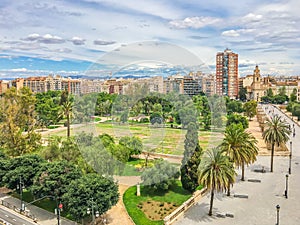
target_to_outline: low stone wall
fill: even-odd
[[[169,215],[164,218],[164,223],[165,225],[169,225],[176,221],[178,217],[179,217],[198,201],[202,196],[206,194],[207,189],[205,187],[204,189],[194,192],[193,196],[186,201],[179,207],[175,210]]]

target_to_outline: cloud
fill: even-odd
[[[241,35],[235,30],[226,30],[228,31],[223,31],[221,35],[224,36],[233,37],[237,37]]]
[[[179,29],[192,28],[197,29],[210,25],[212,25],[221,21],[221,19],[214,17],[206,17],[202,16],[200,17],[186,17],[185,19],[181,20],[174,20],[169,22],[170,26],[173,28]]]
[[[20,40],[31,41],[36,41],[40,43],[49,44],[60,44],[65,42],[65,40],[58,36],[54,36],[50,34],[46,34],[42,36],[36,33],[34,33],[29,35],[25,38],[24,38]]]
[[[263,16],[259,14],[256,14],[250,13],[248,14],[241,19],[245,22],[258,22],[262,20],[263,18]]]
[[[25,68],[15,68],[17,69],[12,69],[9,71],[14,72],[27,72],[27,69]]]
[[[114,41],[107,41],[101,40],[97,39],[99,40],[94,40],[94,44],[97,45],[111,45],[117,43]]]
[[[76,37],[73,37],[70,41],[75,45],[84,45],[86,40],[82,38],[78,37],[74,36]]]

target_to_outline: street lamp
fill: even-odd
[[[20,191],[20,197],[21,203],[20,212],[21,214],[24,210],[25,212],[25,209],[23,201],[23,189],[25,188],[24,185],[23,181],[22,180],[21,176],[19,176],[19,183],[18,188]]]
[[[287,173],[286,175],[286,184],[285,197],[288,198],[288,193],[287,195],[288,191],[288,179],[289,175]]]
[[[289,171],[288,171],[290,175],[291,173],[291,166],[292,152],[292,141],[290,141],[290,148],[289,161]]]
[[[87,212],[88,216],[90,214],[92,214],[92,219],[93,225],[97,224],[95,222],[95,216],[96,218],[99,217],[99,213],[98,209],[95,213],[96,205],[95,207],[95,202],[94,202],[92,197],[92,200],[88,203],[90,203],[91,209],[89,208],[87,208]]]
[[[276,225],[279,225],[279,216],[280,206],[278,205],[276,206],[277,214],[277,221]]]

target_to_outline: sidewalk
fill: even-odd
[[[25,207],[29,210],[30,214],[37,218],[37,224],[42,225],[53,225],[57,224],[57,216],[53,213],[52,213],[40,208],[33,205],[28,205],[30,206]],[[8,195],[1,195],[0,198],[0,200],[2,200],[11,205],[15,206],[16,208],[20,208],[20,200],[16,198],[12,197]],[[61,224],[64,225],[74,225],[78,223],[71,221],[61,217]],[[29,217],[28,220],[29,221],[34,222]],[[13,210],[10,210],[16,213],[18,213]],[[3,207],[5,206],[0,206]]]

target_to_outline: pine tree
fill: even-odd
[[[187,132],[186,134],[184,143],[185,143],[184,147],[185,149],[184,153],[184,157],[182,161],[181,168],[180,173],[181,171],[181,179],[182,187],[187,190],[192,192],[195,191],[198,186],[198,167],[200,163],[200,158],[202,154],[202,150],[199,144],[197,126],[195,123],[192,122],[188,124]]]

